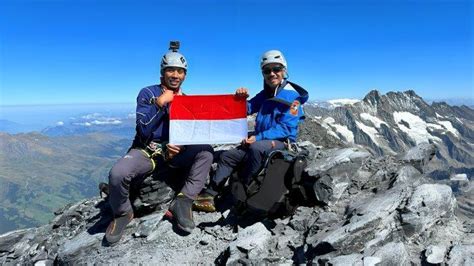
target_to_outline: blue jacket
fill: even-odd
[[[284,80],[277,90],[275,95],[269,95],[268,90],[265,90],[266,84],[264,86],[265,88],[254,97],[247,102],[247,110],[248,114],[252,114],[258,112],[256,119],[255,132],[256,140],[279,140],[284,141],[288,139],[292,142],[296,141],[299,122],[305,118],[302,106],[308,99],[308,92],[297,84]]]
[[[158,97],[162,94],[162,89],[160,85],[154,85],[143,88],[137,96],[136,119],[136,135],[132,147],[146,147],[151,141],[160,142],[167,142],[169,139],[169,104],[161,108],[160,108],[154,103],[154,99]]]

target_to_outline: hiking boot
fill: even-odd
[[[165,215],[166,216],[176,221],[178,228],[187,233],[191,233],[195,226],[193,219],[192,208],[193,200],[187,197],[183,193],[179,193],[176,197],[171,204],[169,209]]]
[[[107,228],[105,235],[105,239],[110,246],[113,246],[118,243],[122,236],[124,232],[127,225],[132,221],[133,217],[133,211],[131,211],[122,216],[116,217],[114,219],[109,225]]]
[[[209,212],[215,212],[216,210],[214,199],[217,194],[218,193],[210,189],[206,189],[203,193],[199,194],[196,199],[193,203],[193,209],[198,211]]]

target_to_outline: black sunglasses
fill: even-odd
[[[271,73],[272,72],[277,73],[283,70],[285,68],[281,66],[275,66],[273,67],[263,68],[262,71],[263,74],[267,75]]]

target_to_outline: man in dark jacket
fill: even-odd
[[[135,179],[151,173],[157,167],[164,167],[160,164],[168,163],[171,167],[189,169],[183,187],[170,206],[168,213],[176,222],[178,227],[186,232],[191,232],[195,226],[192,214],[192,203],[204,186],[213,160],[212,147],[208,145],[199,145],[181,146],[169,144],[169,106],[175,95],[182,95],[181,86],[187,74],[187,62],[184,56],[177,51],[178,47],[171,45],[170,51],[165,54],[161,61],[161,84],[143,88],[138,94],[136,112],[136,135],[132,146],[126,155],[119,160],[112,168],[109,175],[109,201],[114,215],[114,219],[107,228],[105,238],[110,245],[117,243],[120,239],[127,225],[133,218],[133,212],[131,203],[129,199],[129,191],[130,183]]]
[[[250,182],[252,177],[259,172],[266,156],[272,151],[285,148],[285,142],[295,142],[297,137],[298,125],[304,117],[302,106],[308,99],[308,92],[298,85],[287,80],[287,63],[282,53],[276,50],[269,50],[262,55],[260,65],[264,81],[264,89],[247,102],[247,114],[257,114],[254,134],[243,141],[239,147],[225,152],[219,157],[216,171],[211,181],[211,188],[202,193],[194,203],[194,209],[206,211],[215,211],[213,199],[217,192],[236,167],[240,165],[239,178],[245,183]],[[249,94],[247,88],[239,88],[236,92],[237,96],[248,98]]]

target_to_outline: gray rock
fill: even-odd
[[[455,244],[452,248],[450,252],[449,252],[447,264],[450,265],[463,266],[467,266],[474,265],[474,246],[473,244],[467,245],[459,244]]]
[[[236,240],[235,240],[229,244],[228,251],[230,255],[227,261],[229,264],[235,263],[242,259],[250,259],[256,261],[256,262],[261,261],[268,255],[268,251],[267,247],[271,238],[271,234],[262,223],[257,223],[253,225],[243,229],[238,232]]]
[[[329,264],[335,266],[345,266],[349,265],[356,266],[362,266],[363,264],[363,260],[362,262],[363,255],[358,253],[354,253],[354,254],[338,256],[333,258],[329,260]]]
[[[445,256],[447,252],[447,246],[441,245],[432,245],[427,248],[425,252],[426,260],[428,263],[435,264],[440,264],[444,262]]]
[[[28,232],[33,230],[35,229],[23,229],[19,230],[13,231],[0,235],[0,254],[2,253],[9,252],[13,250],[15,244],[19,242]]]
[[[381,261],[381,259],[377,257],[367,256],[363,258],[363,265],[366,266],[373,266],[380,265]]]
[[[370,153],[364,150],[355,148],[348,148],[344,149],[336,150],[338,149],[328,151],[328,155],[321,159],[317,159],[310,163],[306,169],[309,175],[315,176],[332,168],[342,164],[349,163],[355,163],[360,165],[363,160],[370,156]]]
[[[414,186],[421,185],[417,183],[413,184],[421,179],[417,178],[421,175],[421,172],[411,165],[404,165],[398,170],[396,183],[400,183],[400,182],[408,184]]]
[[[434,144],[422,143],[408,150],[401,158],[402,161],[408,163],[412,164],[418,170],[423,173],[425,167],[431,159],[432,159],[436,152],[436,147]]]
[[[232,211],[209,213],[193,212],[197,228],[189,235],[180,235],[168,220],[161,219],[172,196],[172,190],[158,179],[146,178],[136,192],[136,203],[151,213],[134,219],[129,225],[120,243],[112,248],[103,246],[101,242],[103,234],[111,219],[111,212],[108,203],[97,197],[82,201],[59,210],[52,222],[42,227],[9,233],[0,236],[0,264],[82,264],[225,264],[304,264],[401,265],[440,261],[436,247],[448,247],[456,243],[447,253],[445,263],[456,265],[472,265],[473,236],[474,228],[469,217],[472,200],[466,192],[474,191],[469,181],[458,181],[445,179],[445,182],[466,182],[467,184],[456,188],[463,203],[460,208],[467,212],[453,213],[456,202],[448,186],[436,184],[413,166],[412,162],[428,159],[414,156],[405,161],[397,159],[393,156],[374,157],[362,149],[354,148],[324,150],[309,143],[300,146],[313,153],[308,168],[312,178],[330,177],[329,187],[333,192],[327,205],[316,205],[300,206],[293,216],[276,220],[266,219],[242,229],[238,224],[250,224]],[[427,261],[420,261],[425,254]]]
[[[372,245],[382,242],[383,243],[390,233],[382,233],[385,228],[393,228],[392,224],[395,223],[395,218],[397,214],[396,210],[401,203],[410,193],[409,189],[398,188],[390,191],[386,194],[380,194],[363,202],[360,202],[358,206],[353,207],[350,219],[344,223],[344,225],[328,232],[324,231],[317,234],[308,236],[307,242],[312,244],[318,248],[318,246],[330,245],[334,249],[346,252],[361,252],[365,247],[365,243],[369,243]],[[391,229],[389,232],[395,230]]]
[[[402,265],[410,265],[409,255],[404,244],[400,242],[394,243],[396,242],[392,242],[385,245],[372,255],[372,257],[380,258],[381,262],[381,265],[395,266]]]
[[[317,214],[314,213],[314,208],[302,207],[298,207],[294,214],[291,218],[289,222],[289,225],[295,230],[300,232],[304,232],[308,230],[314,223],[318,217],[317,218]]]
[[[425,230],[433,225],[442,217],[452,217],[454,209],[456,205],[456,201],[449,186],[445,185],[431,184],[425,184],[417,187],[410,198],[403,214],[402,213],[403,228],[407,237]]]
[[[161,222],[166,211],[160,211],[160,212],[147,216],[144,218],[142,218],[140,223],[135,233],[134,234],[135,237],[147,237],[153,232],[157,225]]]
[[[104,234],[98,234],[92,235],[87,232],[83,232],[70,240],[65,242],[63,246],[59,249],[58,254],[59,261],[66,262],[70,262],[74,261],[76,262],[80,262],[80,258],[93,249],[96,249],[100,244],[103,238]]]

